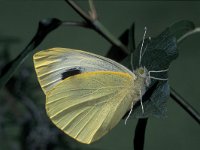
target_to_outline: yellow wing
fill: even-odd
[[[124,115],[130,108],[133,101],[137,101],[139,97],[138,92],[134,91],[134,85],[135,77],[127,73],[107,71],[98,71],[94,72],[89,72],[69,77],[62,81],[46,94],[46,110],[48,115],[54,124],[63,131],[70,136],[80,142],[88,144],[95,141],[99,139],[104,135],[118,123]]]
[[[34,64],[38,79],[43,90],[45,94],[49,91],[57,84],[61,81],[63,80],[63,73],[68,72],[77,72],[81,73],[86,72],[101,71],[99,70],[105,71],[126,72],[130,74],[134,74],[132,72],[122,65],[110,59],[101,56],[86,52],[78,50],[71,49],[65,48],[51,48],[53,49],[49,49],[41,51],[35,54],[33,58],[34,62]]]

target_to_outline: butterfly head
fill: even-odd
[[[148,73],[149,75],[147,68],[143,67],[139,67],[141,68],[136,69],[135,73],[136,73],[138,77],[143,78],[146,86],[149,86],[150,85],[150,81],[151,81],[149,76]]]

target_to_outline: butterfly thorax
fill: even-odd
[[[138,97],[139,98],[145,93],[146,89],[146,88],[149,84],[149,78],[147,69],[145,67],[141,67],[137,69],[134,71],[134,73],[136,76],[135,80],[134,81],[133,85],[132,89],[133,87],[133,91],[134,93],[132,94],[136,94]],[[141,96],[140,94],[141,92]]]

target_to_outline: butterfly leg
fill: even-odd
[[[144,109],[142,101],[142,93],[140,89],[140,103],[142,108],[142,112],[144,115]]]
[[[132,102],[131,107],[131,108],[128,115],[125,120],[125,126],[132,112],[133,108],[134,102]]]

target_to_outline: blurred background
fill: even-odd
[[[45,111],[45,96],[39,86],[33,66],[32,56],[31,55],[15,74],[15,75],[8,83],[6,87],[0,92],[0,150],[32,150],[39,149],[43,150],[82,149],[109,150],[119,150],[124,149],[129,150],[133,149],[132,142],[137,119],[131,118],[125,126],[123,119],[119,125],[103,138],[99,141],[90,145],[81,144],[73,140],[53,126],[47,117]],[[137,45],[142,39],[145,25],[148,28],[147,35],[153,37],[158,35],[167,27],[180,20],[189,20],[195,23],[195,25],[200,27],[200,2],[185,2],[181,1],[173,2],[155,2],[115,1],[110,1],[96,0],[95,4],[100,21],[117,37],[121,34],[135,22],[135,39]],[[42,1],[5,1],[0,1],[0,69],[7,63],[18,55],[30,41],[37,30],[39,20],[47,18],[56,18],[68,21],[80,21],[83,19],[63,1],[48,0]],[[161,119],[151,117],[148,122],[145,140],[145,149],[165,150],[182,149],[180,150],[196,149],[200,149],[200,131],[199,124],[192,119],[188,114],[171,99],[169,99],[167,105],[168,107],[167,118]],[[200,78],[200,34],[196,34],[186,39],[179,46],[179,57],[172,64],[170,68],[170,77],[169,81],[171,86],[200,112],[199,90]],[[92,30],[76,27],[61,26],[47,36],[43,42],[37,48],[38,50],[56,47],[62,47],[80,49],[96,53],[104,56],[112,45]],[[87,11],[88,7],[87,1],[79,0],[78,4]]]

